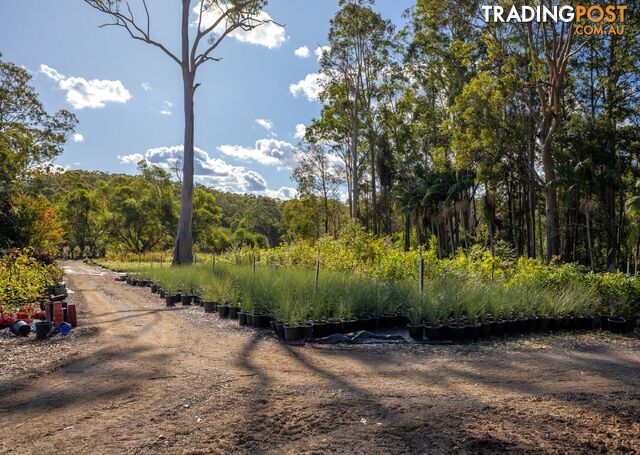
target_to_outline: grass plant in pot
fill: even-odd
[[[303,306],[300,300],[300,296],[293,293],[285,293],[283,292],[280,297],[280,309],[283,319],[286,321],[283,327],[284,333],[284,337],[287,343],[298,341],[303,338],[303,333],[300,325],[300,321],[305,319],[307,311],[303,310]]]
[[[424,320],[426,311],[426,300],[417,293],[416,294],[410,306],[407,311],[407,315],[409,319],[407,326],[409,330],[409,336],[416,341],[422,341],[424,338],[424,326],[422,322]]]
[[[442,296],[437,287],[431,283],[425,287],[424,293],[422,298],[424,302],[423,306],[424,310],[424,317],[423,321],[424,329],[424,336],[431,341],[440,341],[446,339],[446,327],[444,324],[444,320]]]
[[[448,338],[455,342],[459,343],[464,341],[466,332],[465,323],[463,319],[463,314],[466,304],[464,300],[465,295],[462,291],[462,285],[458,279],[452,277],[448,277],[436,282],[437,292],[441,293],[442,302],[442,306],[445,315],[449,315],[447,327],[447,334]]]
[[[481,321],[481,315],[486,314],[487,300],[487,293],[484,285],[479,282],[473,282],[469,283],[465,283],[462,288],[462,292],[464,296],[462,300],[466,303],[464,310],[467,317],[467,322],[465,330],[465,336],[468,340],[477,341],[481,336],[481,332],[482,326]]]

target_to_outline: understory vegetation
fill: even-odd
[[[336,240],[326,239],[315,244],[299,242],[271,249],[237,249],[223,255],[201,255],[194,266],[170,266],[156,255],[108,261],[108,267],[129,272],[132,276],[157,282],[166,292],[181,291],[200,295],[203,299],[234,303],[239,301],[243,310],[249,312],[268,312],[278,319],[291,322],[322,318],[339,319],[359,315],[401,311],[413,321],[426,321],[436,324],[450,320],[523,317],[542,315],[553,317],[565,316],[616,315],[637,316],[640,312],[640,280],[621,273],[589,273],[585,267],[574,264],[547,264],[532,259],[518,258],[506,251],[504,256],[492,256],[489,251],[474,249],[466,254],[461,248],[454,257],[438,259],[434,238],[429,249],[405,252],[391,243],[367,234],[361,227],[353,226],[350,235],[346,231]],[[419,265],[423,261],[423,290],[420,294]],[[319,271],[316,285],[316,266]]]
[[[61,269],[49,258],[35,255],[29,250],[11,250],[0,256],[0,313],[8,314],[15,313],[19,308],[27,306],[31,307],[40,297],[47,294],[48,289],[60,283],[63,275]]]

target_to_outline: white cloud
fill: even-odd
[[[172,109],[173,105],[174,104],[168,101],[164,101],[163,103],[164,107],[159,112],[161,115],[168,116],[172,115],[171,107]]]
[[[64,174],[67,170],[71,169],[71,165],[67,164],[63,166],[49,162],[43,162],[45,163],[40,163],[34,166],[33,168],[45,173],[54,174]]]
[[[65,77],[55,69],[48,66],[44,64],[41,64],[40,68],[40,72],[51,79],[52,79],[59,82],[66,78]]]
[[[152,90],[152,86],[151,85],[148,81],[146,81],[141,84],[142,89],[147,92]]]
[[[301,46],[294,51],[294,55],[301,58],[308,58],[310,55],[310,51],[308,47],[306,46]]]
[[[304,79],[296,83],[290,84],[289,89],[290,93],[296,98],[301,92],[310,101],[317,101],[320,93],[322,89],[321,85],[326,76],[318,73],[311,73],[306,75]]]
[[[330,51],[330,46],[320,46],[315,49],[314,53],[317,58],[318,61],[320,61],[324,53]]]
[[[267,183],[263,176],[259,173],[241,166],[234,166],[221,159],[212,157],[205,151],[196,147],[194,151],[194,167],[195,181],[204,185],[228,192],[261,194],[265,195],[278,193],[285,197],[288,192],[282,189],[275,191],[268,188]],[[144,154],[137,153],[118,157],[123,164],[136,164],[143,159],[168,171],[175,168],[182,169],[183,149],[182,145],[175,146],[151,148]]]
[[[306,126],[303,124],[297,124],[295,127],[295,134],[294,136],[296,139],[303,140],[306,132]]]
[[[255,146],[251,148],[235,145],[222,145],[217,148],[221,153],[241,160],[254,161],[267,166],[275,166],[280,169],[287,168],[291,168],[295,162],[294,154],[296,150],[295,146],[287,142],[271,138],[256,141]]]
[[[75,133],[72,138],[75,143],[83,142],[84,141],[84,137],[83,135],[79,133]]]
[[[77,109],[90,108],[103,108],[107,102],[115,102],[124,103],[131,99],[131,95],[120,80],[97,80],[99,79],[87,80],[82,77],[77,77],[73,76],[67,77],[43,63],[40,67],[40,72],[58,83],[59,88],[67,92],[66,100],[72,106]]]
[[[143,160],[145,158],[143,154],[135,153],[137,154],[132,154],[123,156],[117,155],[118,159],[120,159],[121,164],[136,164]]]
[[[273,129],[274,125],[272,121],[267,119],[263,119],[259,118],[260,119],[256,119],[255,122],[262,127],[267,130],[269,130]]]
[[[278,190],[272,190],[268,189],[265,191],[265,195],[270,197],[275,198],[282,200],[287,200],[294,199],[297,195],[297,189],[290,187],[282,187]]]
[[[241,42],[264,46],[271,49],[280,47],[286,40],[285,29],[281,26],[272,22],[271,16],[264,11],[260,11],[255,17],[255,22],[260,21],[267,21],[267,22],[251,30],[243,30],[239,28],[230,33],[229,36]],[[201,29],[207,28],[214,24],[223,13],[225,6],[223,2],[213,2],[210,9],[204,11],[201,20]],[[223,22],[214,29],[214,33],[219,36],[226,30],[227,25]],[[195,23],[197,27],[200,11],[200,4],[199,1],[193,9],[196,16]]]

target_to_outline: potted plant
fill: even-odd
[[[409,319],[407,326],[409,330],[409,336],[416,341],[420,341],[424,339],[424,327],[422,323],[425,316],[425,300],[417,294],[407,312],[407,315]]]
[[[450,339],[455,342],[461,342],[465,339],[466,325],[463,319],[463,311],[465,307],[464,295],[462,291],[462,285],[455,278],[447,278],[440,282],[438,288],[441,293],[443,308],[447,308],[447,313],[451,315],[447,327],[447,333]]]

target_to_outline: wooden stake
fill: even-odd
[[[319,271],[320,265],[319,256],[316,260],[315,268],[314,287],[314,292],[317,291],[319,278]]]
[[[419,292],[421,297],[423,296],[424,288],[424,260],[421,253],[419,264]]]

